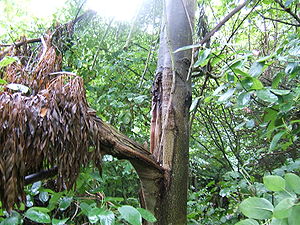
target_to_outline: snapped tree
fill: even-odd
[[[93,160],[95,166],[100,167],[101,155],[110,154],[119,158],[128,159],[134,166],[139,176],[141,183],[141,205],[155,214],[157,220],[156,224],[186,224],[187,179],[188,175],[189,121],[189,107],[191,103],[191,87],[190,76],[191,70],[192,50],[176,51],[178,49],[192,44],[193,25],[195,0],[165,0],[164,15],[160,39],[160,45],[157,70],[153,87],[152,113],[150,143],[150,151],[130,139],[99,119],[93,110],[88,107],[85,97],[82,79],[73,74],[59,72],[61,68],[61,56],[57,50],[60,36],[62,32],[72,32],[74,22],[65,25],[65,30],[58,29],[40,39],[35,39],[31,42],[41,42],[40,50],[34,59],[29,57],[32,53],[28,45],[29,41],[24,39],[0,54],[0,58],[4,58],[2,67],[6,67],[6,71],[1,76],[9,83],[0,94],[0,138],[1,142],[0,151],[0,199],[7,209],[11,209],[14,204],[24,200],[23,185],[35,179],[30,176],[24,179],[27,174],[40,171],[44,168],[58,167],[50,173],[57,172],[57,179],[60,188],[71,187],[74,183],[81,167]],[[4,56],[17,56],[19,60],[9,57]]]

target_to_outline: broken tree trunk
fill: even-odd
[[[178,49],[192,44],[192,40],[195,0],[165,0],[164,20],[161,33],[158,66],[153,90],[152,111],[151,132],[150,149],[156,159],[166,170],[164,188],[164,192],[159,203],[159,213],[154,214],[159,216],[159,224],[166,224],[181,225],[186,224],[186,217],[187,209],[186,205],[187,199],[188,158],[189,140],[189,109],[191,102],[191,86],[189,74],[191,64],[192,54],[192,50],[174,52]]]

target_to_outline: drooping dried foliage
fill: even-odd
[[[62,67],[62,56],[60,51],[53,45],[54,35],[57,31],[42,37],[39,46],[26,44],[27,39],[23,38],[23,45],[11,48],[7,55],[17,57],[19,60],[8,66],[2,74],[3,78],[9,83],[23,84],[30,88],[31,92],[26,94],[6,88],[0,92],[0,199],[6,209],[11,209],[14,203],[18,203],[24,199],[24,176],[39,171],[44,168],[58,166],[57,184],[60,189],[72,187],[79,173],[80,167],[84,166],[91,162],[100,167],[101,155],[100,148],[101,136],[99,132],[101,124],[94,111],[89,108],[86,99],[82,78],[70,73],[59,72]],[[34,47],[39,49],[34,52]]]

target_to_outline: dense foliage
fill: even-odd
[[[190,175],[188,210],[188,224],[203,224],[208,225],[229,224],[283,224],[296,225],[300,214],[299,210],[300,162],[298,150],[299,144],[299,103],[300,94],[299,79],[300,65],[299,0],[260,0],[249,2],[245,8],[231,18],[197,53],[197,59],[193,66],[192,80],[193,86],[193,102],[191,106]],[[132,138],[147,146],[149,135],[152,78],[155,73],[162,6],[160,1],[155,0],[145,3],[133,24],[95,16],[77,26],[70,46],[64,54],[63,70],[73,72],[83,77],[90,106],[96,110],[99,117],[108,122]],[[22,221],[58,224],[82,224],[86,223],[115,224],[140,224],[141,218],[151,221],[155,220],[150,213],[140,208],[138,201],[138,179],[131,165],[125,161],[118,161],[108,156],[103,159],[103,176],[91,166],[81,172],[74,191],[55,192],[55,185],[51,180],[35,183],[26,188],[27,199],[10,214],[0,209],[0,224],[18,224]],[[59,22],[65,22],[75,17],[82,2],[72,0],[54,16],[53,20],[39,21],[32,19],[30,23],[15,20],[15,13],[18,6],[4,0],[8,20],[0,19],[1,42],[11,43],[24,34],[29,37],[35,37],[44,32],[48,24],[62,18]],[[221,19],[237,6],[238,1],[224,0],[216,2],[198,1],[195,35],[196,45]],[[15,29],[12,36],[10,29]],[[26,13],[22,12],[27,19]]]

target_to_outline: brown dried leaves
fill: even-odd
[[[79,173],[80,167],[87,165],[90,161],[94,162],[95,166],[100,167],[101,162],[100,141],[99,131],[101,124],[93,111],[88,108],[82,78],[62,72],[52,73],[61,70],[61,56],[52,45],[50,36],[46,36],[35,59],[33,60],[31,49],[26,45],[13,49],[10,54],[19,57],[20,62],[16,62],[6,67],[5,78],[9,83],[18,83],[28,86],[32,91],[31,96],[24,96],[18,92],[13,94],[10,89],[0,93],[0,199],[6,209],[10,210],[14,204],[24,200],[24,176],[42,169],[58,166],[57,184],[60,189],[72,187]]]

